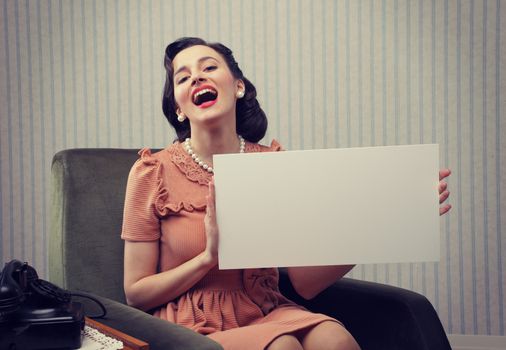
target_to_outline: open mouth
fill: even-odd
[[[197,91],[193,96],[193,103],[198,106],[203,106],[204,104],[207,105],[209,101],[210,102],[215,101],[217,98],[217,91],[211,88],[204,88],[204,89]]]

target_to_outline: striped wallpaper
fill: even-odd
[[[448,333],[505,335],[506,239],[504,235],[505,180],[506,38],[506,1],[496,0],[481,1],[327,0],[234,1],[202,0],[185,1],[137,0],[24,1],[4,0],[0,1],[0,260],[23,259],[35,265],[43,277],[47,274],[47,254],[50,162],[53,154],[62,149],[77,147],[164,147],[175,137],[162,115],[160,102],[164,74],[162,61],[165,45],[181,36],[201,36],[212,41],[221,41],[233,50],[247,77],[254,82],[271,125],[264,142],[276,137],[287,149],[304,149],[428,143],[440,143],[442,165],[454,170],[450,182],[452,213],[441,219],[441,262],[358,266],[350,276],[396,285],[425,294],[435,306]],[[409,193],[409,188],[393,189]]]

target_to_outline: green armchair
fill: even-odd
[[[149,343],[152,350],[187,349],[221,349],[220,345],[208,338],[183,327],[156,318],[147,313],[126,305],[123,290],[123,242],[120,238],[125,190],[129,170],[138,157],[136,149],[71,149],[59,152],[54,156],[52,166],[52,211],[49,250],[49,280],[65,289],[88,293],[102,302],[108,311],[107,316],[99,321]],[[438,316],[429,301],[422,295],[400,288],[345,278],[337,282],[312,300],[303,300],[294,291],[285,272],[281,269],[280,288],[286,296],[312,310],[328,314],[342,321],[358,341],[363,350],[372,349],[447,350],[451,348]],[[97,313],[95,304],[87,299],[80,299],[88,313]]]

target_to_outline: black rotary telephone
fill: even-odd
[[[84,313],[82,304],[71,300],[71,293],[39,278],[35,269],[26,263],[17,260],[13,260],[5,264],[0,276],[0,350],[6,349],[11,350],[17,349],[30,350],[55,349],[75,349],[81,347],[81,332],[84,327]]]
[[[46,281],[39,279],[37,273],[34,268],[17,260],[13,260],[6,264],[0,276],[0,317],[7,316],[20,308],[25,302],[34,305],[45,308],[50,307],[54,308],[70,302],[71,298],[70,293]]]

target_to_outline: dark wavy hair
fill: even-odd
[[[256,87],[244,76],[233,55],[232,51],[221,43],[209,43],[200,38],[188,37],[184,37],[175,41],[167,46],[165,51],[164,64],[166,71],[166,79],[163,92],[162,103],[163,112],[169,122],[174,128],[177,134],[178,140],[182,142],[191,135],[190,124],[187,118],[184,122],[178,122],[176,111],[177,107],[174,96],[173,67],[172,63],[174,58],[178,53],[187,48],[198,45],[210,47],[220,54],[224,59],[234,78],[242,80],[245,85],[245,94],[243,98],[237,99],[236,106],[236,129],[237,133],[250,142],[257,142],[265,136],[268,122],[265,113],[261,108],[257,99]]]

